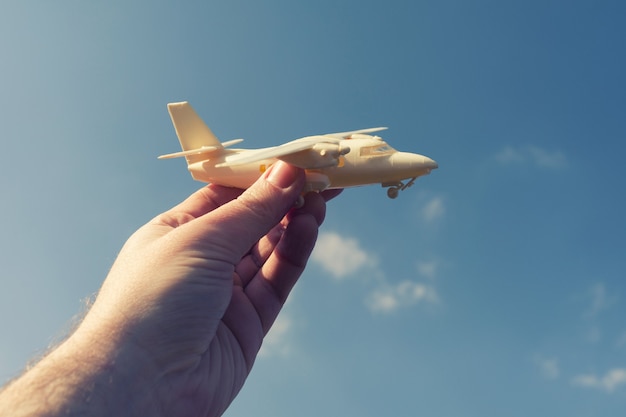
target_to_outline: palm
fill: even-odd
[[[139,274],[152,282],[152,304],[158,306],[158,314],[148,323],[142,323],[141,328],[132,330],[142,333],[142,340],[148,340],[144,347],[159,367],[166,370],[163,376],[168,388],[168,397],[161,398],[163,409],[170,415],[216,416],[223,412],[241,388],[251,368],[264,336],[270,328],[297,279],[303,270],[316,238],[318,226],[323,221],[325,206],[324,197],[317,194],[308,195],[302,208],[290,211],[284,218],[276,220],[273,228],[245,250],[239,241],[224,245],[225,236],[219,227],[205,228],[196,223],[214,215],[213,224],[221,225],[225,212],[223,205],[238,196],[240,191],[211,185],[171,211],[156,218],[128,242],[132,253],[138,246],[158,261],[157,274]],[[241,232],[229,230],[233,236],[242,236]],[[177,280],[166,279],[174,275]]]
[[[246,191],[210,185],[195,193],[180,205],[150,221],[129,239],[116,260],[88,314],[70,337],[1,394],[4,399],[24,405],[22,415],[119,415],[218,416],[225,410],[240,389],[249,373],[262,341],[303,269],[312,249],[325,212],[325,200],[333,197],[337,192],[307,195],[301,208],[292,209],[305,185],[305,171],[278,161]]]

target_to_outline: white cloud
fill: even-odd
[[[530,145],[517,148],[507,146],[495,155],[495,159],[500,163],[504,165],[530,163],[538,167],[555,170],[564,169],[567,165],[567,159],[564,153],[560,151],[549,151],[540,147]]]
[[[616,296],[609,296],[605,287],[603,283],[598,283],[591,287],[587,294],[587,297],[589,301],[589,306],[583,315],[587,318],[593,318],[603,311],[609,308],[618,301]]]
[[[406,280],[396,285],[389,284],[385,272],[380,269],[379,262],[375,255],[364,250],[356,238],[342,236],[335,232],[324,232],[319,235],[316,247],[310,259],[316,262],[332,276],[337,279],[347,278],[366,269],[368,277],[374,277],[378,286],[371,290],[365,300],[365,304],[372,312],[387,313],[420,303],[434,304],[439,303],[439,297],[433,285]],[[439,265],[438,261],[432,260],[428,261],[418,260],[415,265],[418,275],[422,278],[433,280],[436,276]],[[365,285],[372,285],[372,280],[360,281]]]
[[[626,347],[626,332],[623,332],[618,338],[616,342],[616,347],[618,348],[622,348]]]
[[[523,163],[525,159],[524,154],[520,151],[508,146],[501,151],[497,153],[495,157],[498,162],[505,165],[515,163]]]
[[[422,302],[426,302],[432,304],[437,303],[439,299],[434,287],[427,285],[410,281],[404,281],[395,286],[386,286],[372,292],[366,301],[366,304],[372,312],[389,313],[403,307],[407,307]]]
[[[319,264],[335,278],[344,278],[349,276],[364,268],[375,268],[378,264],[376,257],[362,249],[358,240],[350,237],[343,237],[335,232],[324,232],[319,235],[316,246],[311,256],[312,260]]]
[[[585,388],[601,389],[609,393],[613,392],[617,387],[623,384],[626,384],[626,368],[615,368],[608,371],[604,376],[600,377],[593,374],[582,374],[577,376],[572,379],[572,384]]]
[[[432,280],[436,277],[437,271],[440,264],[436,261],[417,261],[416,266],[418,273],[422,276]]]
[[[558,359],[554,358],[535,357],[535,363],[539,369],[542,376],[546,379],[552,380],[557,379],[560,375],[560,369]]]
[[[584,338],[588,343],[595,344],[599,343],[602,339],[602,332],[600,328],[596,325],[593,325],[586,329],[586,330],[584,334]]]
[[[532,159],[535,164],[541,167],[552,169],[560,169],[564,168],[567,164],[567,160],[565,156],[562,152],[558,151],[553,151],[551,152],[535,146],[529,146],[528,151]]]
[[[292,348],[287,337],[289,331],[293,325],[293,320],[283,311],[277,318],[272,327],[264,339],[261,349],[259,352],[259,356],[263,357],[276,356],[285,356],[289,354]]]
[[[434,197],[423,206],[421,214],[423,219],[428,223],[431,223],[441,218],[445,213],[445,206],[442,197]]]

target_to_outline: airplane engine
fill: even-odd
[[[280,159],[296,166],[305,167],[309,169],[318,169],[338,166],[340,157],[350,152],[350,147],[343,147],[338,144],[330,143],[317,143],[310,149],[281,157]]]
[[[338,144],[324,143],[320,143],[313,146],[311,154],[315,155],[316,160],[317,158],[316,168],[320,168],[336,166],[339,164],[339,158],[344,155],[350,152],[350,147],[342,147]]]

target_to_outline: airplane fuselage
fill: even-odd
[[[322,168],[306,170],[308,189],[317,191],[329,188],[343,188],[359,186],[375,183],[380,183],[384,186],[394,186],[407,179],[414,179],[420,176],[429,174],[437,165],[432,159],[418,154],[399,152],[392,148],[378,137],[371,137],[364,139],[347,139],[340,142],[340,147],[349,147],[351,151],[340,157],[339,165]],[[189,164],[189,170],[193,178],[199,181],[207,182],[244,189],[249,187],[259,178],[266,169],[279,159],[271,158],[235,166],[215,166],[228,161],[229,157],[251,151],[240,149],[227,149],[221,155]]]
[[[303,137],[277,146],[259,149],[234,149],[230,147],[243,139],[221,142],[196,113],[188,102],[168,103],[168,108],[182,151],[161,155],[160,159],[185,157],[192,178],[199,181],[244,189],[249,188],[271,165],[280,160],[304,169],[306,173],[306,185],[303,192],[352,187],[378,183],[387,188],[389,198],[396,198],[399,192],[411,186],[418,177],[428,174],[439,165],[424,155],[396,151],[379,137],[369,134],[387,129],[378,127]]]

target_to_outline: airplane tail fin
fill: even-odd
[[[194,163],[198,160],[206,159],[206,155],[190,152],[191,151],[210,148],[214,152],[219,152],[224,149],[223,145],[209,128],[197,114],[191,105],[187,102],[168,103],[168,110],[177,135],[182,149],[181,156],[185,156],[188,164]]]

